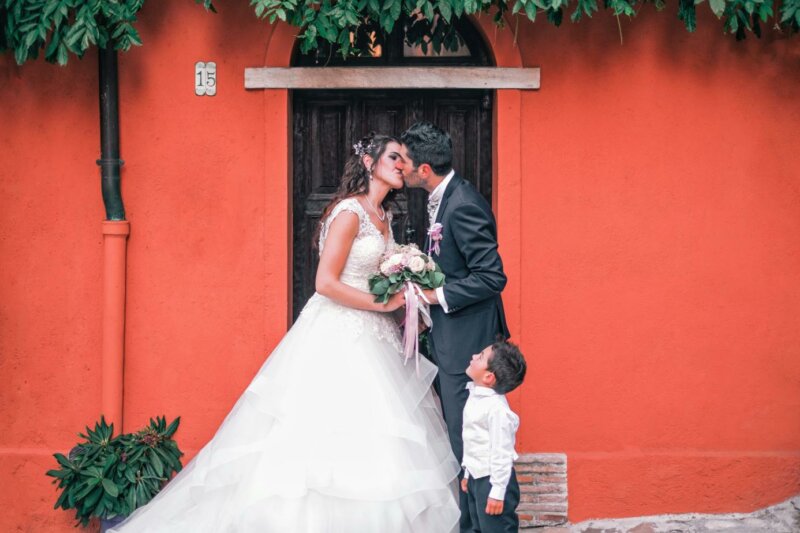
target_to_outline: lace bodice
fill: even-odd
[[[369,277],[379,272],[380,259],[385,251],[394,246],[394,239],[391,230],[391,213],[387,211],[387,217],[389,224],[389,237],[386,239],[370,219],[368,215],[356,198],[347,198],[338,203],[325,220],[321,229],[318,246],[320,255],[323,252],[328,231],[333,220],[343,211],[355,213],[359,219],[359,230],[354,240],[349,254],[339,279],[344,283],[365,292],[369,292]],[[401,349],[399,330],[393,318],[387,313],[359,310],[342,305],[315,292],[300,314],[307,315],[313,313],[333,313],[340,321],[341,327],[351,331],[355,337],[367,333],[392,344],[400,353]]]
[[[346,198],[337,204],[324,222],[320,234],[318,251],[322,253],[329,228],[335,218],[342,212],[346,211],[354,213],[359,217],[359,231],[354,241],[345,265],[339,279],[346,284],[365,291],[369,291],[368,278],[378,272],[381,255],[395,243],[391,231],[391,213],[387,211],[387,220],[389,224],[389,236],[387,240],[370,219],[368,214],[356,198]]]

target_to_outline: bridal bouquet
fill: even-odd
[[[370,292],[376,296],[375,302],[386,303],[392,295],[397,293],[410,282],[424,289],[434,289],[443,285],[445,277],[436,263],[419,249],[415,243],[406,245],[397,245],[383,255],[380,265],[380,273],[370,277],[369,282]]]
[[[419,323],[420,317],[426,326],[431,326],[429,303],[423,294],[421,289],[434,289],[444,285],[445,277],[438,265],[414,244],[398,245],[384,254],[380,264],[380,272],[368,278],[370,291],[375,297],[376,302],[386,303],[392,295],[405,290],[404,347],[405,362],[414,357],[416,361],[416,368],[419,373]]]

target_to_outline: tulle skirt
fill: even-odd
[[[126,521],[109,531],[123,533],[248,533],[252,532],[307,533],[446,533],[456,529],[460,514],[457,502],[456,477],[460,468],[452,453],[438,403],[430,388],[437,368],[423,357],[418,373],[413,364],[403,365],[396,328],[388,316],[346,308],[319,295],[314,295],[295,324],[267,360],[219,428],[215,436],[150,503],[134,512]]]

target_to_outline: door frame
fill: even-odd
[[[281,197],[287,201],[265,215],[265,268],[268,273],[264,280],[284,279],[281,289],[273,282],[265,284],[265,336],[277,342],[292,324],[292,241],[293,223],[292,200],[293,191],[292,146],[293,113],[291,108],[292,96],[290,89],[263,89],[263,96],[265,136],[264,169],[265,194],[270,198]],[[523,91],[519,89],[497,89],[494,93],[493,120],[492,193],[492,207],[497,219],[500,248],[508,281],[503,297],[510,329],[515,332],[516,343],[523,342],[524,334],[519,326],[522,310],[521,289],[522,209],[522,109]],[[514,42],[513,32],[496,28],[488,17],[471,17],[471,21],[480,32],[498,67],[525,67],[520,49]],[[284,23],[273,25],[266,46],[263,67],[290,67],[299,29]],[[270,317],[285,316],[285,321],[280,325]],[[274,128],[274,124],[285,124],[285,130]],[[282,234],[285,238],[274,238]]]

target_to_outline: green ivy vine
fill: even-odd
[[[36,59],[43,50],[46,61],[66,65],[70,54],[81,57],[93,46],[104,48],[110,45],[118,50],[127,51],[133,46],[139,46],[143,43],[134,25],[137,20],[136,14],[143,8],[144,0],[0,0],[0,52],[13,51],[16,62],[20,65],[31,59]],[[198,4],[203,4],[208,10],[215,11],[211,0],[194,0]]]
[[[542,18],[559,27],[566,15],[574,24],[604,8],[617,17],[634,17],[645,4],[651,3],[660,11],[667,7],[666,0],[248,0],[257,17],[272,23],[282,21],[301,28],[300,45],[303,52],[324,48],[333,48],[345,58],[369,53],[371,47],[400,23],[404,25],[408,42],[437,50],[458,48],[459,41],[452,25],[457,18],[478,13],[490,13],[497,25],[503,27],[507,21],[523,17],[533,22]],[[0,0],[0,52],[13,51],[17,63],[22,64],[43,52],[47,61],[65,65],[71,53],[80,58],[93,46],[113,48],[124,51],[143,44],[134,24],[145,0]],[[741,41],[750,33],[760,37],[765,26],[789,34],[800,32],[800,0],[707,0],[707,7],[722,23],[725,32]],[[691,33],[697,28],[697,8],[704,9],[705,0],[677,0],[677,16]],[[209,11],[216,11],[213,0],[193,0]]]

